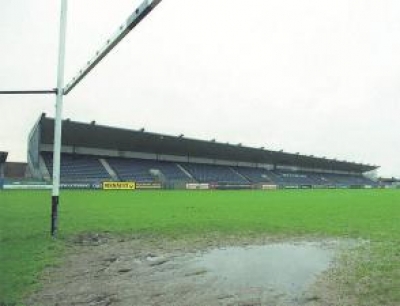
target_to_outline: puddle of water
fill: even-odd
[[[281,292],[284,291],[289,294],[297,294],[303,291],[314,281],[316,276],[328,268],[334,256],[334,252],[315,243],[307,243],[297,244],[281,243],[262,246],[242,247],[233,247],[222,249],[216,249],[197,257],[193,265],[198,268],[205,268],[211,275],[216,276],[221,283],[229,287],[239,288],[248,287],[257,287],[270,288]]]

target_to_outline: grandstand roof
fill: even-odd
[[[127,151],[173,155],[235,161],[305,167],[307,168],[357,172],[359,173],[377,169],[378,167],[374,166],[303,155],[243,146],[186,138],[182,136],[173,136],[161,134],[97,125],[93,123],[89,124],[68,120],[64,120],[63,125],[63,137],[62,141],[63,145],[69,146],[95,148],[122,151]],[[54,130],[54,119],[45,117],[43,114],[40,121],[41,131],[41,143],[46,144],[53,144]]]
[[[5,163],[8,155],[8,152],[6,152],[0,151],[0,164]]]

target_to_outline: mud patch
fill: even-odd
[[[95,237],[79,238],[71,247],[71,251],[62,266],[46,270],[41,280],[44,287],[25,301],[27,305],[55,306],[80,305],[117,306],[140,305],[173,305],[177,306],[190,305],[240,305],[244,306],[267,305],[335,305],[324,298],[335,294],[325,294],[320,291],[329,286],[319,286],[319,291],[309,290],[317,280],[322,279],[321,275],[333,265],[335,256],[351,246],[348,242],[333,241],[285,241],[267,238],[212,237],[186,240],[171,240],[152,238],[135,238],[123,240],[109,237]]]

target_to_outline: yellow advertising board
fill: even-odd
[[[103,182],[103,190],[135,190],[136,188],[136,183],[134,182]]]

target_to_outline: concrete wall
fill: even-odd
[[[239,162],[230,161],[218,160],[214,160],[214,164],[218,165],[229,166],[233,166],[233,167],[237,166]]]
[[[28,165],[27,163],[11,162],[6,162],[4,168],[4,177],[7,178],[24,179],[29,177]]]
[[[31,131],[30,132],[28,138],[28,144],[27,159],[29,172],[31,173],[32,177],[38,179],[42,179],[40,169],[40,153],[39,155],[40,149],[40,144],[41,140],[40,137],[41,133],[40,118],[35,124]]]
[[[188,161],[192,163],[209,164],[213,164],[214,162],[214,160],[212,159],[201,158],[195,157],[190,157],[189,156]]]
[[[180,156],[166,155],[161,154],[157,155],[158,160],[163,161],[181,162],[188,162],[188,157],[186,156]]]

